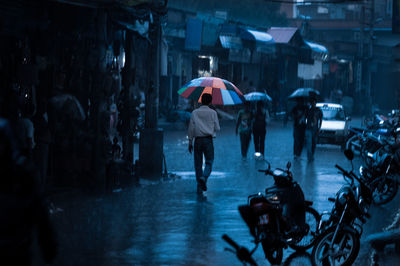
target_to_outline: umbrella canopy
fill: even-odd
[[[250,93],[244,95],[246,101],[272,101],[272,99],[268,94],[260,92],[252,92]]]
[[[293,92],[288,98],[290,99],[294,99],[304,97],[306,98],[315,97],[321,94],[317,90],[310,88],[299,88]]]
[[[212,100],[212,104],[217,105],[231,105],[242,104],[245,100],[243,95],[237,87],[229,81],[215,77],[202,77],[193,80],[184,85],[178,92],[178,94],[185,98],[192,99],[196,101],[201,102],[201,96],[205,93],[211,94],[213,99]]]

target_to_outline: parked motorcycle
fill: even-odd
[[[348,172],[338,165],[336,165],[343,177],[347,183],[337,193],[335,198],[329,198],[334,204],[332,211],[328,213],[329,218],[321,223],[319,229],[319,234],[316,240],[312,253],[312,257],[315,265],[351,265],[357,257],[360,246],[360,239],[363,230],[362,225],[366,222],[366,218],[370,217],[368,213],[369,208],[372,202],[372,195],[368,186],[352,170]],[[352,162],[354,154],[351,150],[345,150],[346,157]]]
[[[256,249],[256,248],[251,251],[250,252],[247,248],[239,246],[235,241],[228,236],[229,235],[224,234],[222,237],[223,240],[233,247],[233,249],[229,248],[225,248],[225,250],[229,251],[235,254],[236,254],[237,257],[245,266],[247,262],[250,265],[257,266],[257,264],[253,258],[252,259],[252,255]]]
[[[350,133],[345,145],[346,149],[351,149],[355,154],[360,155],[363,160],[367,162],[369,159],[367,154],[376,151],[383,146],[382,145],[380,140],[383,138],[387,138],[391,136],[393,130],[383,129],[379,129],[375,131],[359,128],[353,128],[348,129]]]
[[[283,249],[290,247],[296,250],[306,250],[312,246],[318,233],[318,227],[320,219],[319,213],[311,207],[312,202],[305,200],[303,192],[298,183],[294,181],[290,169],[291,164],[288,162],[286,170],[277,168],[271,172],[269,163],[267,170],[259,170],[267,175],[271,175],[274,179],[274,186],[266,189],[264,193],[257,193],[248,197],[248,204],[239,206],[239,211],[242,217],[248,226],[252,235],[255,239],[256,245],[253,252],[261,242],[265,256],[271,264],[281,264],[283,255]]]
[[[398,177],[400,173],[400,158],[397,150],[398,146],[385,139],[381,139],[381,147],[374,153],[369,152],[367,155],[369,159],[365,161],[361,167],[360,165],[360,174],[364,181],[370,188],[372,192],[373,202],[378,205],[387,203],[395,197],[397,193],[399,185]]]

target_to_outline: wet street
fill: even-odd
[[[168,171],[178,177],[161,182],[140,181],[141,185],[103,196],[73,196],[57,200],[54,204],[63,210],[53,215],[60,241],[60,253],[54,265],[240,265],[234,254],[224,251],[228,245],[220,238],[225,232],[242,245],[249,248],[253,247],[248,229],[237,211],[238,205],[247,203],[247,195],[262,191],[273,184],[272,178],[256,171],[265,167],[264,162],[257,161],[253,158],[254,146],[251,142],[247,160],[243,162],[240,154],[239,137],[235,135],[233,122],[222,122],[221,126],[222,130],[215,140],[215,158],[213,172],[209,179],[206,199],[198,199],[196,192],[196,184],[193,167],[193,156],[188,153],[185,128],[165,129],[164,140],[164,150]],[[287,162],[291,161],[295,180],[299,182],[308,200],[314,201],[314,208],[321,212],[330,210],[332,205],[326,198],[334,196],[344,182],[342,177],[333,166],[337,163],[347,169],[352,169],[338,146],[327,145],[317,146],[315,162],[307,163],[305,150],[300,161],[293,161],[292,150],[293,142],[291,124],[284,128],[280,122],[273,122],[268,128],[266,140],[266,158],[273,168],[278,167],[284,168]],[[373,232],[378,232],[392,220],[393,214],[399,205],[399,195],[393,202],[381,207],[372,207],[371,213],[372,217],[364,227],[363,238]],[[287,265],[310,265],[307,256],[292,258],[293,249],[286,249],[284,259]],[[355,265],[366,265],[370,248],[362,241],[361,250]],[[269,265],[260,247],[253,256],[260,265]]]

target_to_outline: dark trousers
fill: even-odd
[[[305,132],[306,144],[307,152],[307,156],[309,160],[311,160],[313,159],[316,147],[317,137],[315,130],[309,129],[308,128]]]
[[[294,129],[293,133],[294,141],[294,155],[296,156],[300,156],[304,145],[305,137],[305,127],[297,126],[295,126]]]
[[[210,174],[211,174],[213,161],[214,159],[214,150],[212,137],[197,137],[195,138],[194,147],[194,160],[196,179],[198,181],[200,177],[204,177],[206,181]],[[204,171],[202,166],[202,164],[203,166],[203,154],[205,158],[205,164]]]
[[[266,132],[265,130],[261,131],[257,130],[253,130],[253,136],[254,142],[255,152],[258,152],[264,155],[265,144],[265,140]]]
[[[40,186],[42,190],[44,190],[46,185],[47,174],[49,154],[49,144],[40,142],[38,142],[35,147],[34,151],[35,161],[40,177]]]
[[[242,157],[246,157],[247,155],[248,150],[251,137],[251,133],[250,132],[248,133],[240,133],[240,135],[241,151]]]

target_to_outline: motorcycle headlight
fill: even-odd
[[[360,175],[363,176],[364,176],[364,171],[365,171],[363,167],[364,166],[360,166],[359,171]]]
[[[359,201],[359,205],[361,209],[364,213],[368,213],[369,209],[369,205],[362,199],[364,198],[360,198]]]
[[[279,202],[280,201],[278,195],[274,194],[272,195],[270,195],[267,199],[272,202]]]
[[[342,192],[337,196],[337,200],[336,202],[340,205],[345,205],[346,202],[348,198],[348,193],[344,192]]]

